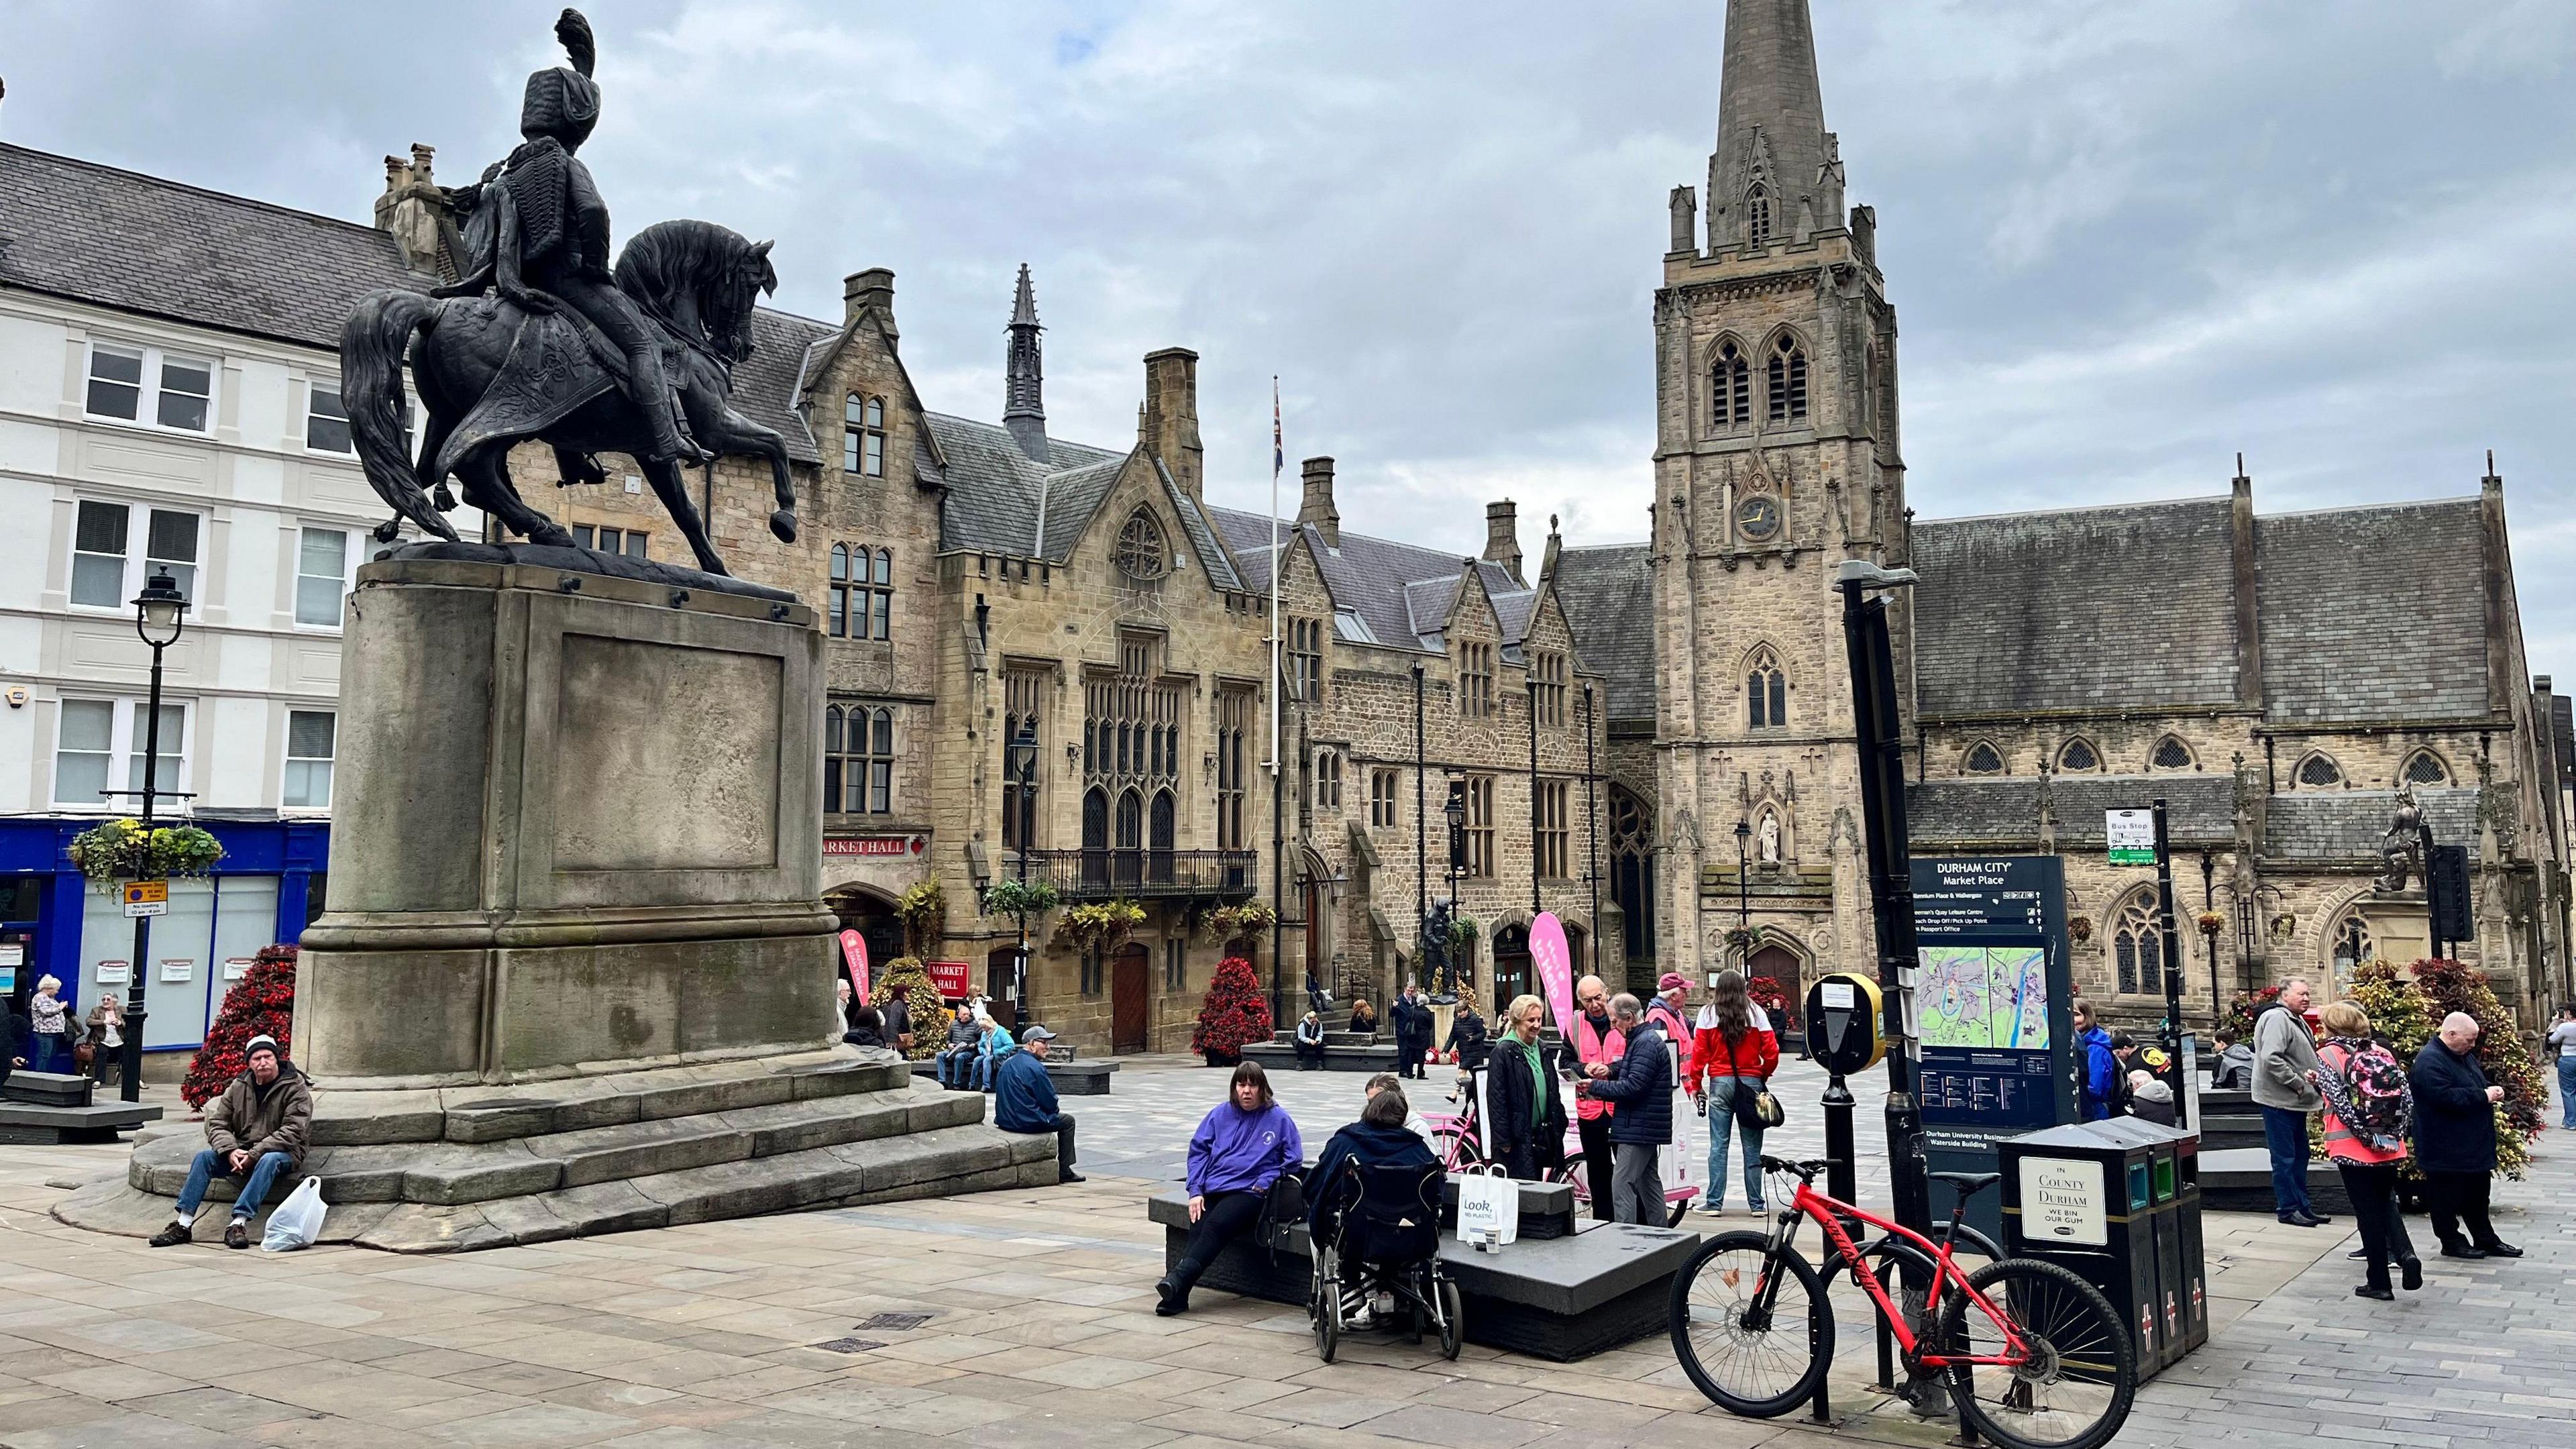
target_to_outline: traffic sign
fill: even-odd
[[[168,884],[166,880],[128,882],[123,888],[124,916],[130,919],[167,915],[168,910]]]
[[[2110,809],[2105,812],[2109,863],[2113,865],[2151,865],[2155,863],[2155,835],[2153,813],[2150,809]]]

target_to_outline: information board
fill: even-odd
[[[1995,1171],[1997,1141],[2075,1119],[2071,967],[2065,939],[2063,867],[2059,857],[1918,858],[1911,863],[1918,955],[1913,995],[1920,1105],[1929,1165],[1933,1171]],[[1971,1221],[1991,1234],[2000,1229],[2000,1200],[1990,1190],[1972,1204]],[[1947,1215],[1947,1191],[1935,1183],[1935,1217]]]

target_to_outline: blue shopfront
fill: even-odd
[[[67,846],[95,818],[23,817],[0,819],[0,988],[23,998],[38,977],[51,974],[76,991],[83,1015],[107,992],[126,1000],[132,971],[142,971],[149,1014],[145,1043],[147,1051],[188,1051],[200,1044],[229,984],[243,973],[258,950],[275,942],[294,942],[323,905],[329,826],[321,821],[225,820],[198,816],[190,822],[210,831],[224,847],[225,857],[210,876],[172,880],[167,914],[153,921],[147,962],[133,962],[133,922],[123,917],[121,897],[86,880],[68,859]]]

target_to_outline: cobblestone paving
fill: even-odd
[[[1117,1096],[1069,1101],[1082,1118],[1091,1185],[671,1229],[445,1258],[398,1257],[342,1247],[279,1257],[204,1247],[162,1251],[60,1227],[43,1214],[67,1183],[121,1169],[123,1149],[0,1147],[0,1447],[133,1446],[616,1446],[620,1449],[726,1449],[818,1445],[1330,1446],[1583,1444],[1713,1449],[1848,1440],[1932,1444],[1946,1436],[1862,1395],[1870,1339],[1850,1317],[1835,1380],[1836,1409],[1863,1414],[1829,1437],[1785,1421],[1737,1421],[1698,1398],[1658,1338],[1570,1366],[1470,1346],[1456,1365],[1402,1342],[1355,1341],[1333,1367],[1317,1364],[1299,1312],[1208,1293],[1181,1319],[1150,1314],[1161,1237],[1141,1217],[1148,1166],[1178,1163],[1177,1144],[1221,1087],[1220,1074],[1138,1062],[1122,1072]],[[2559,1305],[2576,1300],[2576,1151],[2576,1135],[2554,1134],[2531,1181],[2501,1187],[2504,1231],[2532,1249],[2516,1263],[2431,1262],[2427,1289],[2392,1306],[2350,1298],[2349,1236],[2282,1230],[2259,1216],[2210,1219],[2220,1327],[2208,1349],[2147,1387],[2121,1445],[2570,1444],[2576,1337]],[[1283,1097],[1318,1138],[1349,1113],[1360,1078],[1313,1075],[1283,1080]],[[1792,1141],[1816,1132],[1813,1083],[1789,1077]],[[878,1313],[930,1314],[914,1327],[867,1327]]]

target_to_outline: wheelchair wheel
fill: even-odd
[[[1321,1361],[1328,1365],[1334,1362],[1339,1343],[1341,1303],[1334,1251],[1328,1246],[1319,1248],[1316,1261],[1317,1285],[1312,1311],[1314,1336]]]
[[[1436,1303],[1438,1311],[1441,1350],[1445,1360],[1457,1360],[1463,1345],[1463,1301],[1457,1285],[1444,1277],[1435,1283]]]

